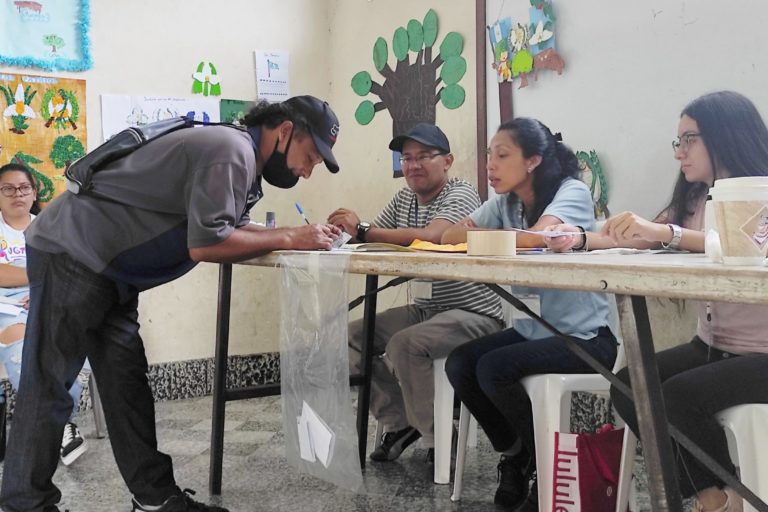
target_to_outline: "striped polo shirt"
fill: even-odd
[[[419,204],[415,193],[407,187],[400,190],[372,223],[376,227],[391,229],[400,228],[423,228],[436,219],[445,219],[453,223],[460,221],[480,206],[481,202],[478,194],[473,186],[467,181],[457,178],[451,178],[439,194],[432,200],[423,204]],[[482,284],[456,281],[441,281],[437,280],[432,282],[432,299],[416,298],[414,302],[419,307],[431,310],[460,309],[481,314],[503,321],[502,311],[499,297]]]

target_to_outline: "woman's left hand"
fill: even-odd
[[[666,225],[653,222],[645,219],[632,212],[627,211],[614,216],[607,220],[601,230],[601,234],[611,237],[618,244],[629,241],[643,240],[653,242],[668,242],[671,237],[671,233],[669,229]]]
[[[25,298],[20,299],[19,303],[21,307],[22,307],[27,310],[29,309],[29,303],[30,297],[28,296],[23,297]]]

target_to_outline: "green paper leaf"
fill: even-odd
[[[367,125],[374,118],[375,112],[374,104],[370,100],[365,100],[360,103],[355,112],[355,118],[360,125]]]
[[[403,61],[407,56],[409,47],[408,40],[408,34],[405,28],[400,27],[395,30],[393,37],[393,52],[398,61]]]
[[[377,71],[382,71],[387,63],[388,57],[388,47],[387,43],[385,39],[379,36],[376,41],[373,48],[373,59],[374,65]]]
[[[204,65],[204,61],[201,61],[198,66],[196,71],[198,72],[202,72],[203,70]]]
[[[409,43],[409,49],[414,52],[418,52],[423,47],[424,39],[423,27],[419,21],[413,19],[408,22],[407,26],[407,30]]]
[[[431,8],[426,14],[422,23],[423,29],[424,45],[427,47],[432,47],[436,41],[438,30],[438,20],[436,12]]]
[[[194,80],[192,90],[194,94],[201,94],[202,92],[202,82],[198,80]]]
[[[465,59],[460,56],[453,56],[448,58],[447,58],[441,67],[440,72],[440,77],[446,85],[451,85],[456,83],[463,77],[466,72],[467,66]]]
[[[551,3],[546,3],[543,10],[544,13],[550,20],[555,21],[556,19],[554,12],[554,10]]]
[[[447,109],[456,109],[464,103],[465,99],[465,91],[459,84],[452,84],[441,90],[440,95],[441,102]]]
[[[371,90],[372,82],[371,75],[366,71],[361,71],[354,75],[351,81],[351,86],[353,90],[356,94],[360,96],[364,96],[368,94]]]
[[[463,38],[458,32],[449,32],[446,36],[440,46],[440,55],[445,61],[448,57],[457,56],[461,54],[463,50]]]
[[[219,84],[211,84],[211,95],[214,96],[220,96],[221,94],[221,85]]]

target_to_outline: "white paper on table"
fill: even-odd
[[[299,419],[299,425],[300,451],[301,449],[301,432],[302,430],[301,423],[305,422],[312,453],[327,469],[331,459],[335,438],[335,434],[315,411],[304,401],[302,408],[302,413]],[[302,458],[308,460],[302,453]]]
[[[0,303],[0,313],[13,316],[17,316],[24,310],[21,307],[6,303]]]
[[[507,228],[510,230],[518,232],[525,233],[547,237],[552,238],[563,236],[574,235],[580,235],[580,232],[568,231],[541,231],[529,230],[518,228]]]

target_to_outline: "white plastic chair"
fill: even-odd
[[[536,462],[540,510],[552,510],[553,459],[554,455],[554,431],[570,431],[571,393],[577,392],[607,393],[611,385],[601,374],[541,374],[523,378],[521,382],[531,398],[536,446]],[[466,434],[464,419],[470,413],[463,403],[460,414],[456,469],[452,501],[459,501],[462,491],[466,441]],[[613,369],[614,373],[624,366],[624,353],[623,346],[619,345],[616,361]]]
[[[453,427],[453,410],[454,392],[445,372],[445,363],[447,358],[441,358],[433,361],[435,395],[434,400],[434,451],[435,455],[434,466],[434,484],[450,484],[450,469]],[[466,428],[469,446],[476,447],[477,439],[477,421],[466,419],[468,424]],[[380,440],[383,433],[383,424],[378,421],[375,440]],[[467,414],[467,418],[472,417]]]

